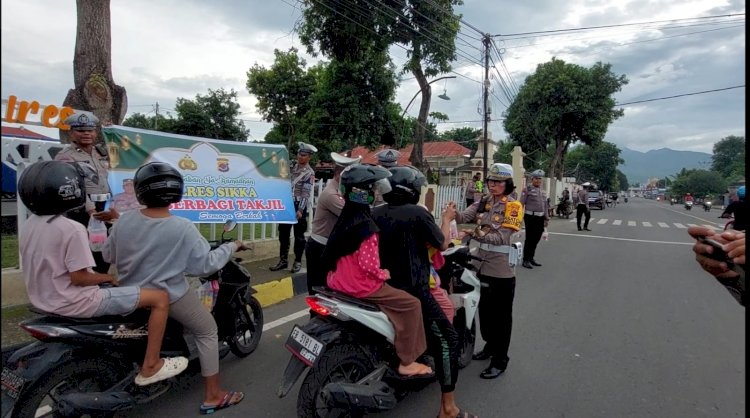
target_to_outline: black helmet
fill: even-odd
[[[389,169],[392,175],[389,179],[392,190],[383,198],[390,203],[407,203],[416,204],[419,200],[421,194],[421,190],[423,186],[427,185],[427,180],[423,173],[413,167],[407,166],[393,167]]]
[[[352,164],[342,171],[340,182],[340,190],[345,200],[361,204],[373,204],[376,190],[383,194],[390,192],[390,185],[386,179],[392,174],[386,169],[378,166],[365,164]]]
[[[178,202],[182,199],[184,182],[183,178],[179,171],[167,163],[161,162],[152,162],[139,167],[134,176],[133,184],[138,202],[149,207],[164,207],[170,204]]]
[[[74,164],[58,161],[41,161],[32,164],[22,171],[18,184],[18,193],[25,206],[33,213],[37,215],[58,215],[85,205],[86,199],[84,188],[84,174],[80,167]]]

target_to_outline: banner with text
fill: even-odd
[[[172,213],[198,223],[222,223],[229,219],[242,223],[297,223],[291,190],[288,152],[285,146],[273,144],[224,141],[111,125],[102,128],[110,160],[109,182],[113,196],[111,205],[120,212],[140,208],[134,193],[132,182],[135,172],[141,165],[156,161],[168,163],[181,172],[185,181],[185,187],[182,201],[171,206]]]

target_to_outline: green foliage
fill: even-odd
[[[490,165],[494,162],[495,163],[501,163],[512,164],[512,156],[511,154],[516,144],[511,141],[500,141],[495,148],[497,148],[492,158],[488,165]]]
[[[256,106],[265,120],[276,124],[274,134],[265,136],[267,142],[286,144],[290,150],[296,140],[302,119],[311,107],[311,98],[315,91],[317,84],[317,76],[326,64],[322,64],[310,70],[305,69],[307,63],[298,54],[296,48],[292,48],[287,52],[274,50],[275,59],[273,65],[268,69],[256,63],[247,73],[248,80],[246,86],[249,92],[258,98]]]
[[[619,191],[626,191],[628,190],[630,186],[628,182],[627,177],[623,172],[618,169],[617,172],[617,177],[619,189]]]
[[[687,170],[683,169],[671,185],[670,194],[674,196],[683,196],[687,193],[691,193],[693,196],[702,197],[708,195],[717,195],[723,193],[727,187],[727,182],[719,172],[695,169],[691,170]]]
[[[568,64],[561,60],[554,58],[549,62],[539,65],[534,73],[526,79],[517,96],[505,113],[504,127],[512,140],[522,146],[527,155],[538,151],[551,157],[548,173],[553,176],[557,175],[570,145],[576,142],[593,145],[603,140],[610,124],[624,114],[623,109],[615,109],[614,93],[618,92],[628,81],[624,75],[616,75],[611,70],[611,64],[603,64],[599,62],[588,68],[573,64]]]
[[[472,150],[472,157],[477,150],[478,146],[476,139],[482,135],[482,129],[467,127],[461,127],[459,128],[454,128],[440,133],[437,140],[444,141],[450,140],[458,143]]]
[[[622,173],[616,167],[624,161],[619,156],[621,151],[614,143],[603,141],[593,146],[581,145],[575,147],[568,152],[566,164],[570,173],[579,181],[590,181],[596,183],[601,190],[611,191],[622,190],[623,182],[619,176]],[[623,184],[627,184],[626,177]]]
[[[736,136],[732,135],[726,137],[714,144],[712,160],[712,170],[720,173],[726,179],[731,182],[745,178],[745,154],[746,140],[744,136]]]

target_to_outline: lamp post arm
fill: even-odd
[[[411,105],[416,98],[422,91],[421,87],[415,94],[405,108],[401,115],[401,118],[403,118],[405,114],[408,110]],[[445,79],[452,79],[457,77],[455,76],[445,76],[433,80],[427,83],[429,85],[435,82]]]

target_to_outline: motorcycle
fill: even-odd
[[[557,208],[557,214],[559,218],[565,217],[567,220],[573,212],[572,204],[570,199],[563,200],[560,196],[559,201]]]
[[[173,384],[174,378],[143,387],[134,384],[146,344],[149,311],[139,309],[129,316],[108,316],[83,319],[70,318],[39,311],[43,316],[22,322],[19,326],[38,340],[19,349],[10,356],[2,371],[2,418],[32,418],[44,415],[58,417],[107,416],[150,401],[167,392]],[[213,275],[199,279],[204,282],[218,279],[218,290],[212,312],[218,326],[220,357],[224,358],[230,351],[238,357],[247,357],[258,347],[263,327],[263,312],[260,304],[253,294],[257,292],[250,286],[250,274],[235,257]],[[162,357],[186,356],[192,361],[197,359],[197,350],[193,341],[184,339],[182,325],[169,318],[161,350]],[[220,241],[210,241],[212,248],[233,240],[224,238],[224,234],[234,229],[235,221],[226,221]]]
[[[712,206],[712,203],[709,201],[704,201],[703,203],[703,207],[705,211],[710,211]]]
[[[684,206],[686,210],[691,210],[691,209],[693,205],[693,201],[686,201]]]
[[[678,202],[677,201],[675,198],[671,198],[670,201],[670,205],[673,205]]]
[[[316,288],[317,294],[306,298],[307,303],[316,315],[304,326],[295,325],[286,342],[286,348],[292,353],[277,393],[279,397],[285,397],[305,371],[309,370],[300,387],[297,400],[297,417],[358,416],[391,409],[409,392],[422,389],[435,380],[435,376],[403,378],[397,371],[399,361],[393,345],[394,335],[393,325],[377,305],[365,302],[326,288]],[[478,307],[481,286],[471,260],[480,258],[471,254],[467,245],[451,247],[443,253],[447,264],[437,273],[454,286],[450,297],[456,311],[453,323],[460,339],[459,367],[465,367],[471,361],[476,335],[475,313]],[[428,358],[424,362],[434,365],[434,359]]]

